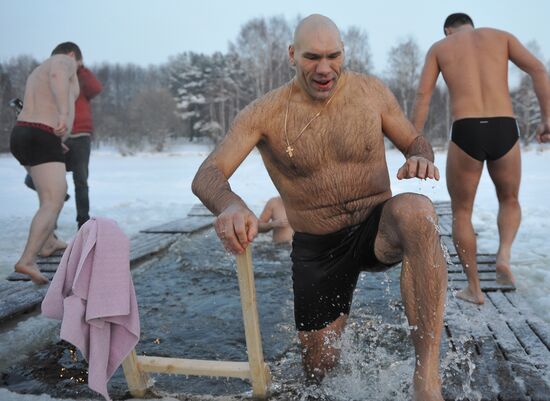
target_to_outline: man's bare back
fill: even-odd
[[[79,94],[80,90],[76,74],[77,66],[75,60],[65,54],[57,54],[46,60],[33,71],[27,80],[24,101],[24,107],[18,117],[19,121],[42,123],[55,129],[57,134],[62,135],[70,131],[74,118],[75,101]],[[67,81],[70,83],[67,88]]]
[[[258,146],[268,171],[283,199],[290,224],[297,231],[319,234],[337,231],[343,227],[357,224],[366,218],[374,206],[391,197],[390,183],[386,164],[381,115],[385,110],[398,107],[388,90],[376,79],[345,71],[339,83],[339,89],[332,102],[293,145],[294,153],[292,158],[285,153],[286,145],[284,137],[284,117],[291,85],[297,85],[292,82],[270,93],[252,104],[242,112],[231,131],[236,133],[243,132],[243,124],[256,126],[263,134]],[[289,141],[293,141],[301,129],[322,107],[322,103],[311,104],[298,89],[294,89],[287,127]],[[410,132],[411,127],[406,120],[397,122],[400,130]]]
[[[442,74],[448,86],[451,97],[453,119],[469,117],[513,116],[512,104],[508,89],[508,56],[514,56],[514,39],[509,33],[490,28],[466,29],[449,36],[434,45],[431,51],[436,59]]]
[[[472,19],[462,12],[449,15],[444,24],[445,38],[435,43],[428,52],[418,88],[413,117],[413,124],[420,133],[423,129],[429,108],[430,98],[440,72],[446,81],[451,99],[453,122],[448,150],[446,175],[453,213],[453,240],[468,279],[468,286],[457,294],[458,298],[477,304],[484,302],[477,270],[475,234],[471,220],[476,191],[485,164],[494,183],[499,203],[498,221],[499,235],[499,246],[496,258],[497,281],[501,284],[514,284],[511,268],[511,248],[521,220],[521,211],[518,199],[521,174],[521,158],[518,125],[515,119],[508,87],[508,60],[512,62],[532,77],[534,89],[541,107],[541,122],[537,129],[537,140],[544,143],[550,139],[550,81],[543,64],[534,56],[510,33],[490,28],[475,28]]]

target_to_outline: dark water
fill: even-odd
[[[290,270],[289,247],[273,245],[267,236],[260,236],[254,245],[253,254],[258,305],[265,358],[273,372],[273,400],[392,400],[407,399],[412,374],[414,353],[411,345],[399,295],[399,267],[384,273],[362,274],[356,291],[349,325],[341,342],[342,364],[320,387],[305,387],[293,317],[292,283]],[[136,351],[140,355],[242,361],[246,360],[246,348],[234,257],[224,252],[212,231],[179,239],[166,254],[155,263],[132,270],[139,304],[142,332]],[[1,385],[15,392],[40,394],[45,393],[55,397],[78,399],[100,399],[86,385],[86,364],[75,349],[62,341],[32,355],[27,359],[2,373]],[[250,383],[237,379],[233,379],[155,375],[154,391],[158,394],[178,394],[180,399],[202,399],[201,394],[215,395],[215,399],[234,400],[249,399]],[[109,383],[109,392],[114,399],[129,398],[123,374],[120,368]]]

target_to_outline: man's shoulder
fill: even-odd
[[[268,108],[272,108],[287,99],[290,88],[290,82],[285,84],[268,92],[252,101],[240,112],[243,113],[253,113],[258,111],[258,109]]]
[[[348,71],[345,77],[345,86],[343,91],[350,101],[362,108],[367,104],[374,110],[377,110],[379,106],[384,107],[391,98],[391,92],[388,86],[379,78],[373,75],[366,74]]]
[[[47,68],[54,69],[58,68],[66,69],[72,72],[76,73],[77,69],[77,63],[73,58],[63,54],[57,54],[50,57],[41,64]]]
[[[507,35],[508,33],[506,31],[494,28],[488,27],[481,27],[475,29],[475,32],[484,34],[501,35]]]
[[[385,85],[380,79],[373,75],[351,71],[347,70],[345,74],[346,85],[356,88],[361,87],[365,89],[377,89],[384,88]]]

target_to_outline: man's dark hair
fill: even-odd
[[[51,54],[52,56],[58,54],[67,54],[71,52],[75,53],[76,60],[82,60],[82,54],[80,48],[75,43],[71,42],[64,42],[62,43],[61,43],[55,47]]]
[[[444,33],[446,36],[445,28],[455,28],[464,25],[468,24],[474,27],[474,24],[472,20],[467,14],[463,13],[455,13],[450,15],[446,18],[446,19],[444,23]]]

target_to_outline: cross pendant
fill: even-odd
[[[288,145],[286,149],[286,152],[289,156],[291,158],[293,157],[293,153],[294,149],[292,146]]]

